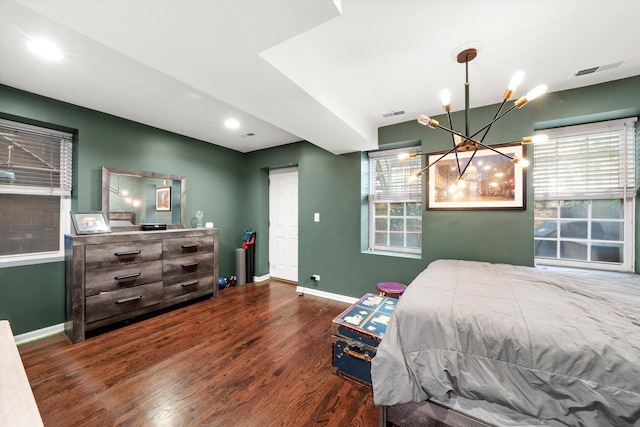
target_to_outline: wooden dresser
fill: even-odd
[[[161,231],[145,231],[117,232],[95,235],[65,235],[65,267],[66,301],[65,332],[73,343],[84,341],[86,331],[91,330],[206,295],[218,296],[218,229],[172,229]]]

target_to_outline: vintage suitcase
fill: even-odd
[[[371,375],[370,370],[371,360],[375,355],[377,347],[383,336],[392,313],[398,300],[394,298],[385,297],[373,294],[366,294],[360,299],[334,319],[332,323],[332,370],[337,374],[360,383],[371,385]]]

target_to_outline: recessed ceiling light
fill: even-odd
[[[238,129],[240,126],[240,124],[238,120],[231,118],[226,120],[225,121],[224,123],[226,127],[230,129]]]
[[[27,44],[29,49],[34,53],[40,56],[50,60],[58,61],[62,60],[64,56],[63,53],[57,45],[48,39],[39,38],[30,40]]]

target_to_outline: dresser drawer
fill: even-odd
[[[163,282],[157,282],[131,288],[127,288],[109,292],[105,292],[95,295],[86,298],[86,318],[85,322],[89,323],[156,304],[162,302],[163,298]]]
[[[149,241],[132,241],[95,245],[86,245],[86,250],[85,254],[87,271],[91,271],[97,269],[158,260],[162,259],[162,245],[161,240],[151,240]]]
[[[212,276],[214,268],[214,257],[213,253],[207,253],[205,254],[196,255],[185,257],[166,259],[163,262],[163,277],[165,286],[170,286],[179,283],[190,282],[195,280],[199,280],[206,276]]]
[[[182,282],[167,286],[164,286],[164,298],[166,300],[200,291],[211,290],[214,285],[214,278],[209,274],[199,278]]]
[[[163,239],[163,244],[164,258],[172,258],[190,255],[195,255],[205,253],[214,252],[213,236],[194,236],[192,237],[188,237],[168,239]]]
[[[105,292],[142,285],[148,283],[162,281],[162,261],[156,261],[146,262],[127,265],[126,267],[112,267],[86,272],[85,296],[89,296],[98,294],[101,292]]]

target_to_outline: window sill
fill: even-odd
[[[56,253],[52,253],[48,254],[27,255],[17,256],[10,256],[0,257],[0,268],[5,268],[41,264],[50,263],[64,261],[64,254]]]
[[[365,250],[360,253],[371,255],[374,255],[394,257],[412,259],[422,259],[422,254],[420,253],[393,252],[391,251],[369,250]]]
[[[588,262],[584,262],[546,258],[534,258],[534,265],[539,268],[544,268],[558,270],[571,270],[594,271],[620,273],[633,273],[633,267],[625,264],[603,263],[599,263],[594,261]]]

